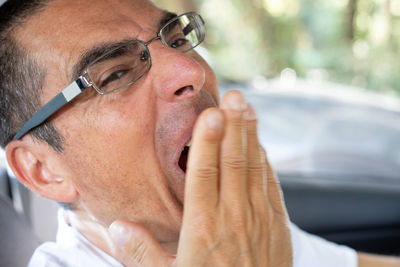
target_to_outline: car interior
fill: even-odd
[[[1,266],[26,266],[35,248],[40,244],[38,239],[33,232],[24,214],[15,210],[14,206],[14,200],[16,204],[17,197],[27,197],[29,194],[26,190],[25,193],[17,193],[19,185],[15,179],[10,179],[5,168],[1,168],[0,173],[0,214],[1,248],[0,252]],[[24,200],[24,204],[29,201]]]

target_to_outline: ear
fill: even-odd
[[[49,145],[44,142],[34,140],[28,135],[23,138],[24,139],[11,141],[6,147],[6,155],[9,165],[20,182],[35,192],[46,198],[61,202],[72,202],[77,199],[78,193],[69,175],[68,168],[62,159],[62,154],[52,149]]]

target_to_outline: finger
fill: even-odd
[[[284,216],[287,216],[287,212],[284,200],[283,194],[280,183],[277,177],[268,160],[265,150],[261,150],[264,152],[262,153],[267,169],[267,195],[270,203],[275,212]]]
[[[242,94],[237,91],[231,91],[225,95],[221,106],[224,111],[226,119],[224,137],[221,144],[221,161],[220,168],[221,198],[228,203],[237,202],[243,204],[248,203],[247,196],[247,183],[246,179],[247,173],[246,148],[246,137],[245,124],[243,116],[245,111],[247,108],[247,104]]]
[[[250,104],[245,114],[247,134],[247,144],[248,174],[248,181],[247,179],[249,197],[253,210],[265,209],[267,198],[267,166],[265,162],[265,158],[263,154],[263,151],[259,143],[257,131],[257,120],[255,112],[252,106]]]
[[[220,144],[223,134],[224,117],[222,112],[214,107],[203,112],[200,116],[196,124],[193,134],[193,139],[189,154],[187,173],[185,192],[185,217],[192,213],[197,214],[200,209],[204,209],[215,208],[218,201],[219,153]]]
[[[141,225],[126,221],[115,221],[110,225],[109,230],[110,235],[116,247],[116,251],[115,252],[117,260],[121,261],[124,265],[129,267],[144,266],[173,266],[176,257],[168,253],[148,231]]]

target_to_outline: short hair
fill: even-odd
[[[7,0],[0,8],[0,132],[0,145],[4,148],[13,138],[18,131],[23,125],[40,107],[40,100],[46,69],[31,55],[15,39],[14,34],[16,28],[23,25],[28,19],[42,10],[50,0]],[[30,131],[32,136],[40,141],[44,141],[50,145],[53,149],[59,152],[63,152],[63,139],[50,120]]]

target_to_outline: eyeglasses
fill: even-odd
[[[158,33],[156,37],[146,42],[140,40],[136,40],[117,46],[90,63],[82,75],[73,82],[48,102],[31,117],[15,135],[14,140],[19,139],[34,128],[42,124],[52,115],[83,92],[90,87],[94,88],[100,95],[104,95],[115,92],[130,86],[146,74],[150,69],[152,64],[148,45],[155,40],[160,40],[165,45],[175,49],[183,53],[190,51],[197,46],[204,40],[206,31],[205,30],[204,21],[200,15],[193,12],[189,12],[176,17],[166,23]]]

